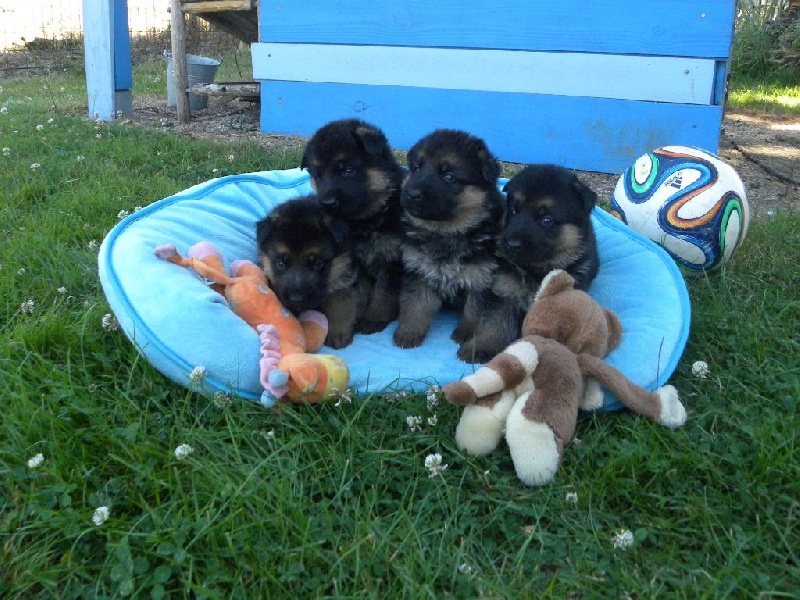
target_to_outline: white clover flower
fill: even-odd
[[[33,300],[28,300],[21,303],[20,308],[21,312],[28,314],[32,314],[35,308],[35,304]]]
[[[425,461],[425,466],[428,470],[431,478],[438,476],[450,466],[447,464],[442,464],[442,456],[438,453],[434,453],[426,456]]]
[[[87,243],[87,247],[92,250],[94,250],[98,248],[99,247],[99,243],[95,240],[91,240]]]
[[[7,114],[8,110],[7,106],[2,106],[4,107],[0,107],[0,114]]]
[[[38,467],[43,463],[45,459],[42,453],[38,453],[30,458],[27,463],[28,468],[34,469]]]
[[[21,276],[26,274],[26,270],[23,266],[23,268],[20,268],[17,272],[17,274]]]
[[[349,387],[343,391],[338,390],[338,388],[333,388],[331,391],[332,395],[336,400],[334,406],[337,407],[341,406],[342,404],[346,404],[352,403],[352,396],[351,398],[352,391]]]
[[[189,376],[190,380],[194,383],[198,383],[202,381],[206,377],[207,371],[204,366],[195,366],[192,370]]]
[[[78,155],[77,157],[77,161],[79,162],[83,162],[85,160],[85,156],[81,155]]]
[[[218,168],[214,168],[213,170],[212,168],[212,173],[216,174],[217,172],[218,174],[219,170]]]
[[[108,519],[110,515],[110,511],[109,507],[105,506],[101,506],[96,509],[93,514],[92,519],[93,524],[98,527],[104,524]]]
[[[40,124],[37,124],[36,126],[36,130],[38,131],[42,131],[44,128],[44,126]]]
[[[229,155],[228,156],[227,158],[228,162],[233,162],[235,158],[233,154]]]
[[[632,532],[628,530],[621,530],[614,534],[612,540],[612,544],[614,548],[619,549],[626,549],[632,547],[634,543],[634,537]]]
[[[101,323],[104,330],[112,331],[116,331],[120,328],[120,324],[114,315],[110,313],[106,313],[102,318]]]
[[[129,211],[125,209],[123,209],[118,212],[117,217],[119,219],[123,219],[129,215]]]
[[[195,449],[191,446],[185,443],[179,445],[174,451],[175,458],[179,460],[183,460],[187,458]]]
[[[692,374],[696,377],[706,379],[709,373],[709,368],[707,363],[703,361],[699,360],[694,362],[692,366]]]
[[[4,147],[2,150],[3,157],[4,156],[10,156],[11,152],[11,149],[8,147]]]
[[[134,212],[138,212],[138,211],[142,210],[143,207],[141,206],[135,206],[134,208]]]
[[[427,389],[426,397],[427,405],[429,410],[432,410],[440,404],[441,387],[437,385],[434,385]]]
[[[458,571],[462,574],[469,576],[475,575],[476,570],[473,566],[468,563],[463,563],[458,567]]]
[[[57,288],[57,292],[62,295],[66,293],[67,292],[67,288],[63,286]]]
[[[32,163],[30,166],[31,169],[35,171],[41,167],[41,164],[37,162],[36,163]]]
[[[438,423],[438,419],[437,415],[433,415],[427,418],[427,424],[432,427],[436,426]]]
[[[409,416],[406,418],[406,422],[411,432],[417,432],[421,430],[422,418],[421,416]]]
[[[50,124],[54,123],[54,117],[53,119],[52,117],[48,119],[47,123]]]
[[[216,408],[221,409],[232,406],[232,400],[229,393],[223,391],[219,391],[214,394],[213,398],[213,402]]]
[[[567,503],[576,504],[577,504],[578,500],[578,494],[574,492],[568,492],[566,495],[565,499]]]

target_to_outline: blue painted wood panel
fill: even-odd
[[[358,0],[262,0],[260,4],[260,40],[272,42],[307,42],[316,43],[453,47],[613,53],[722,58],[729,56],[735,15],[735,0],[605,0],[597,2],[582,0],[561,0],[554,2],[515,0],[466,1],[426,0]]]
[[[114,37],[113,41],[114,45],[114,57],[115,91],[121,91],[131,90],[133,86],[132,71],[132,63],[131,44],[128,23],[128,13],[127,0],[114,0],[114,14],[113,21]]]
[[[576,169],[620,173],[640,155],[659,146],[671,144],[699,146],[716,153],[722,116],[722,107],[531,94],[319,83],[264,81],[262,85],[261,131],[308,136],[329,120],[348,117],[361,118],[382,128],[395,148],[405,150],[424,135],[439,127],[460,128],[483,137],[498,157],[509,162],[550,162]]]

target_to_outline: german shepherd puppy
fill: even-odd
[[[463,315],[451,338],[460,344],[459,357],[470,361],[474,345],[465,343],[474,336],[483,294],[489,290],[497,263],[495,244],[505,220],[505,198],[495,185],[501,167],[483,140],[462,131],[447,129],[438,129],[417,142],[407,153],[409,174],[404,184],[401,199],[406,227],[406,236],[403,248],[404,280],[400,298],[399,323],[394,335],[394,344],[406,348],[419,346],[425,338],[434,316],[444,304],[458,306],[463,305]]]
[[[367,282],[349,248],[347,224],[331,217],[323,211],[316,197],[312,195],[286,201],[273,209],[256,227],[260,263],[272,288],[285,307],[296,314],[306,310],[320,310],[328,317],[329,329],[325,343],[332,348],[341,348],[351,343],[357,322],[365,310],[368,293]]]
[[[330,122],[318,130],[307,143],[300,166],[308,170],[320,205],[329,215],[347,222],[352,253],[361,265],[369,280],[370,287],[366,311],[357,323],[357,331],[367,334],[383,330],[390,321],[397,319],[402,273],[401,250],[402,231],[400,197],[403,175],[403,170],[396,160],[385,136],[377,127],[356,119],[343,119]]]
[[[492,292],[483,308],[480,328],[490,339],[484,339],[479,331],[480,346],[477,357],[483,362],[501,351],[520,336],[522,321],[546,275],[554,269],[563,269],[573,276],[576,288],[586,290],[598,271],[598,256],[595,236],[590,217],[598,196],[570,170],[553,165],[528,165],[503,187],[507,197],[507,220],[497,245],[499,264],[492,283]]]

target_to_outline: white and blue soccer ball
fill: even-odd
[[[641,156],[622,174],[613,193],[611,213],[637,231],[662,246],[686,272],[705,272],[713,270],[728,262],[736,249],[744,241],[750,218],[750,212],[743,183],[735,169],[718,156],[703,149],[686,146],[664,146]]]

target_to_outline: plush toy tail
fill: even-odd
[[[477,399],[509,389],[515,388],[531,375],[538,365],[539,358],[535,345],[525,337],[508,346],[505,350],[493,358],[476,372],[460,380],[446,385],[443,389],[444,396],[451,403],[461,405],[467,405],[475,403]]]
[[[676,428],[682,426],[686,420],[686,410],[681,402],[676,389],[671,385],[663,386],[654,392],[650,392],[634,384],[623,374],[618,370],[597,357],[584,354],[576,356],[583,375],[598,379],[627,407],[633,411],[655,420],[670,428]]]

